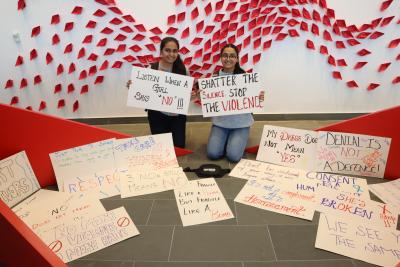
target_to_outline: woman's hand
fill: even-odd
[[[127,89],[129,89],[130,85],[132,84],[132,80],[128,80],[126,84]]]

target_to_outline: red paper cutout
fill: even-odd
[[[146,31],[145,27],[141,24],[136,24],[138,25],[134,25],[137,30],[141,32],[145,32]]]
[[[65,100],[64,99],[60,99],[58,102],[57,107],[59,109],[65,106]]]
[[[9,79],[9,81],[8,79],[4,88],[5,89],[13,87],[13,80]]]
[[[211,25],[210,26],[206,26],[206,28],[204,30],[204,34],[209,34],[213,31],[215,26]]]
[[[12,98],[10,102],[10,105],[14,105],[19,103],[19,98],[16,96],[12,97]]]
[[[116,18],[114,18],[108,22],[111,24],[116,25],[120,25],[123,21],[121,19],[114,17]]]
[[[93,53],[91,53],[88,58],[88,60],[95,61],[97,60],[98,56],[97,54]]]
[[[300,29],[303,31],[308,31],[308,24],[302,21],[300,24]]]
[[[306,42],[306,47],[309,49],[315,50],[315,46],[313,42],[314,41],[308,40]]]
[[[79,102],[80,101],[76,100],[73,105],[73,112],[76,112],[79,108]]]
[[[396,39],[395,39],[390,42],[388,46],[388,48],[396,48],[400,43],[400,38]]]
[[[158,35],[162,34],[162,31],[157,27],[153,27],[155,28],[150,29],[150,32],[154,33],[154,34]]]
[[[122,18],[129,22],[134,23],[135,22],[134,18],[130,15],[126,15],[122,16]]]
[[[20,84],[20,89],[22,89],[26,87],[27,87],[28,83],[26,78],[22,78]]]
[[[74,8],[71,13],[72,14],[78,15],[82,14],[82,12],[83,8],[81,6],[78,6],[74,7]]]
[[[51,24],[58,24],[60,21],[60,16],[57,14],[56,14],[52,16],[51,20]]]
[[[111,68],[121,68],[121,67],[123,63],[122,61],[115,61],[113,65],[112,64]]]
[[[104,78],[104,76],[97,76],[94,82],[94,84],[99,84],[103,82]]]
[[[338,71],[333,71],[332,74],[333,78],[336,79],[342,80],[342,77],[340,72]]]
[[[312,24],[311,28],[311,32],[315,35],[319,36],[319,29],[317,25],[316,24]]]
[[[283,26],[275,26],[272,31],[272,34],[276,34],[280,32],[283,28]]]
[[[362,32],[358,34],[357,37],[357,38],[362,39],[364,39],[368,37],[371,33],[372,32]]]
[[[205,11],[205,15],[207,16],[211,13],[212,9],[211,3],[212,2],[208,3],[204,10]]]
[[[188,27],[182,32],[181,37],[183,39],[184,39],[188,37],[190,33],[189,27]]]
[[[79,59],[85,56],[86,52],[85,54],[85,49],[83,46],[79,51],[77,57],[77,59]]]
[[[264,51],[270,48],[272,44],[272,40],[269,40],[265,42],[264,41],[263,48]]]
[[[89,88],[87,84],[85,86],[84,84],[81,88],[80,94],[84,94],[88,92],[89,90]]]
[[[116,41],[124,41],[127,37],[126,36],[122,34],[118,34],[114,39]]]
[[[101,33],[106,34],[111,34],[114,30],[108,27],[105,27],[104,29],[100,31]]]
[[[278,8],[279,12],[284,15],[290,13],[291,13],[289,9],[285,6],[282,6]]]
[[[64,55],[65,54],[72,52],[73,48],[73,47],[72,43],[70,43],[65,47],[64,51]]]
[[[145,36],[141,34],[137,34],[131,39],[137,41],[142,41],[145,37]]]
[[[261,54],[257,54],[253,56],[253,64],[254,64],[258,63],[261,57]]]
[[[90,20],[87,24],[86,27],[87,28],[95,28],[97,24],[95,21]]]
[[[304,7],[302,10],[302,16],[306,19],[311,20],[311,16],[309,12]]]
[[[337,65],[341,67],[343,67],[347,66],[347,64],[345,60],[346,59],[340,59],[338,60],[337,61]]]
[[[134,45],[128,48],[134,52],[138,52],[142,50],[142,48],[138,45]]]
[[[355,46],[360,44],[360,42],[355,39],[351,39],[347,40],[347,43],[351,46]]]
[[[36,75],[34,78],[34,85],[38,84],[42,82],[41,76],[40,75]]]
[[[347,48],[346,47],[343,41],[336,41],[336,48],[341,49]]]
[[[53,59],[52,55],[48,52],[47,51],[46,58],[46,63],[47,65],[53,61]]]
[[[228,4],[226,8],[226,11],[233,11],[235,8],[237,4],[237,2],[232,2],[228,3]]]
[[[198,8],[197,7],[195,8],[191,11],[191,19],[193,20],[197,18],[199,14]]]
[[[82,80],[87,78],[87,74],[86,70],[82,70],[80,73],[79,78],[79,80]]]
[[[369,62],[357,62],[355,66],[354,65],[354,69],[360,69],[368,63]]]
[[[394,16],[390,16],[392,17],[387,17],[383,19],[380,25],[382,27],[387,26],[394,18]]]
[[[91,43],[93,39],[93,36],[91,35],[86,35],[83,40],[82,43]]]
[[[26,6],[26,4],[24,0],[18,0],[17,7],[18,10],[23,10]]]
[[[371,82],[367,88],[368,92],[369,91],[373,90],[380,86],[380,84],[372,83]]]
[[[378,72],[382,72],[386,70],[391,64],[389,61],[388,63],[384,63],[379,66],[378,71]]]
[[[74,25],[74,23],[72,22],[68,22],[65,24],[64,31],[64,32],[71,31],[73,29]]]
[[[392,84],[395,84],[400,83],[400,76],[398,76],[392,80]]]
[[[377,31],[377,32],[372,33],[369,38],[370,39],[376,39],[382,36],[383,35],[385,35],[381,32]]]
[[[240,64],[243,65],[247,63],[248,61],[248,54],[246,54],[243,56],[242,57],[240,61]]]
[[[67,88],[67,92],[68,94],[74,92],[75,90],[74,84],[70,83],[71,84],[68,84]]]
[[[62,91],[62,85],[61,84],[57,84],[56,86],[55,84],[54,90],[54,94],[58,93]]]
[[[323,34],[324,39],[325,41],[329,41],[332,42],[333,41],[332,38],[331,34],[330,34],[326,29]]]
[[[166,34],[170,35],[174,35],[178,30],[177,28],[171,27],[166,31]]]
[[[107,43],[107,38],[104,38],[100,40],[99,41],[96,46],[101,47],[105,46]]]
[[[115,13],[119,15],[122,15],[123,14],[121,10],[117,7],[115,6],[111,6],[113,7],[109,7],[108,9]]]
[[[15,66],[18,66],[23,64],[23,57],[22,56],[18,56],[16,61]]]
[[[124,26],[119,29],[127,33],[132,33],[133,31],[134,30],[130,27],[128,26]]]
[[[60,41],[60,39],[58,35],[56,34],[54,34],[52,38],[52,45],[58,44]]]
[[[108,68],[108,60],[105,60],[100,67],[99,70],[100,71],[104,70]]]
[[[336,66],[336,62],[335,58],[331,55],[329,55],[328,58],[328,60],[327,60],[330,65],[335,66]]]
[[[277,41],[281,41],[285,39],[288,35],[287,33],[279,33],[276,38],[275,40]]]
[[[100,9],[96,10],[93,14],[95,16],[99,17],[103,17],[106,13],[106,12]]]
[[[63,65],[61,64],[59,64],[57,68],[57,75],[61,75],[59,74],[63,73],[64,69]]]
[[[388,0],[386,1],[385,1],[381,4],[380,11],[384,11],[385,10],[390,6],[393,1],[394,0]]]
[[[176,22],[175,21],[176,16],[174,15],[172,15],[168,17],[167,21],[167,25],[170,25]]]
[[[97,67],[98,66],[94,65],[90,67],[88,71],[88,75],[91,76],[92,76],[97,73]]]
[[[30,60],[32,60],[36,58],[37,58],[38,55],[36,49],[32,49],[30,52]]]
[[[33,110],[32,106],[27,106],[26,109],[32,111]]]
[[[371,29],[373,29],[377,27],[382,20],[382,18],[378,18],[372,21],[371,22]]]
[[[31,32],[31,37],[35,37],[40,34],[41,28],[40,26],[37,26],[33,28]]]
[[[313,10],[312,17],[314,21],[316,21],[320,22],[321,21],[321,17],[319,13],[317,11]]]
[[[357,88],[358,86],[358,84],[353,80],[351,81],[349,81],[346,83],[349,88]]]
[[[117,47],[116,52],[124,52],[126,49],[126,45],[125,44],[121,44]]]
[[[356,53],[360,56],[365,56],[369,54],[371,54],[371,52],[365,49],[363,49],[359,51]]]
[[[320,54],[326,54],[327,56],[328,52],[328,48],[326,46],[322,45],[320,47]]]

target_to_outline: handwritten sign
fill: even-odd
[[[351,216],[354,219],[361,219],[381,227],[396,229],[399,210],[396,208],[386,204],[373,201],[368,199],[364,199],[347,192],[332,189],[324,187],[320,187],[318,190],[318,205],[316,206],[316,210],[321,212],[328,213],[339,217],[344,214]]]
[[[119,171],[130,169],[139,168],[143,170],[145,169],[156,170],[164,168],[179,167],[175,152],[171,133],[167,133],[165,134],[161,134],[137,137],[125,139],[117,140],[114,149],[115,156],[117,163],[117,167]]]
[[[176,201],[183,225],[186,226],[199,224],[229,219],[234,217],[214,178],[205,179],[190,181],[183,187],[174,190]]]
[[[262,110],[263,106],[259,96],[261,91],[262,91],[259,74],[257,73],[244,73],[246,74],[228,75],[210,78],[199,79],[199,85],[202,109],[203,117],[217,116],[235,114],[249,113]]]
[[[132,83],[129,90],[127,104],[129,106],[155,110],[180,114],[188,114],[190,99],[194,78],[188,76],[180,75],[168,72],[155,70],[148,68],[144,68],[132,67],[131,79]]]
[[[80,218],[80,219],[67,222],[41,234],[40,237],[47,246],[60,258],[66,263],[82,257],[112,245],[139,234],[139,232],[128,214],[124,208],[121,207],[116,209],[106,212],[96,216]]]
[[[316,202],[316,192],[314,183],[306,179],[299,178],[295,180],[272,181],[264,180],[249,180],[236,197],[235,202],[278,213],[300,218],[308,220],[312,220],[314,214]]]
[[[172,190],[186,185],[188,181],[186,176],[182,169],[183,168],[163,168],[165,169],[158,170],[138,171],[133,169],[129,170],[124,170],[120,172],[121,178],[121,198],[125,198],[135,196],[148,194],[165,191]]]
[[[363,261],[381,266],[395,266],[400,260],[400,231],[391,230],[356,220],[353,220],[347,216],[335,216],[330,214],[322,213],[320,216],[315,247]]]
[[[369,190],[386,203],[395,206],[400,207],[400,179],[398,179],[393,181],[389,182],[382,183],[369,185]]]
[[[309,170],[314,170],[315,154],[317,146],[317,132],[290,128],[267,125],[265,125],[263,131],[257,155],[257,160],[294,168]]]
[[[23,151],[18,153],[0,161],[0,199],[9,207],[13,207],[21,201],[36,191],[40,188],[40,186],[30,164],[25,151]]]
[[[229,175],[233,177],[241,178],[246,180],[253,179],[276,181],[284,179],[293,179],[306,176],[307,172],[304,170],[297,169],[276,165],[264,162],[245,159],[241,159],[239,163],[237,163]]]
[[[317,166],[317,171],[348,174],[352,175],[376,177],[382,178],[384,174],[386,165],[389,148],[391,140],[390,138],[335,132],[320,131],[318,136],[317,153],[317,158],[316,162]]]
[[[97,173],[101,172],[102,176],[108,176],[112,177],[114,174],[116,169],[113,148],[115,139],[110,139],[101,141],[52,153],[49,155],[55,172],[58,186],[61,192],[65,187],[63,181],[65,180],[76,179],[82,181],[84,177],[90,179],[102,178],[98,177]]]

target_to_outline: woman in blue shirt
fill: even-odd
[[[254,122],[253,116],[250,112],[245,114],[228,115],[213,117],[212,120],[212,126],[207,146],[207,157],[212,160],[219,159],[226,156],[227,160],[234,163],[240,161],[244,153],[248,138],[249,137],[250,127]],[[220,53],[221,61],[223,67],[219,72],[215,74],[217,76],[239,74],[246,72],[240,67],[238,60],[239,60],[239,50],[234,44],[227,44],[222,49]],[[263,91],[260,95],[260,100],[264,101],[264,94]]]

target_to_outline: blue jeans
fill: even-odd
[[[215,160],[221,158],[225,155],[228,161],[236,163],[242,158],[247,142],[249,135],[250,127],[232,129],[224,128],[213,125],[212,127],[207,146],[207,157],[212,160]]]

